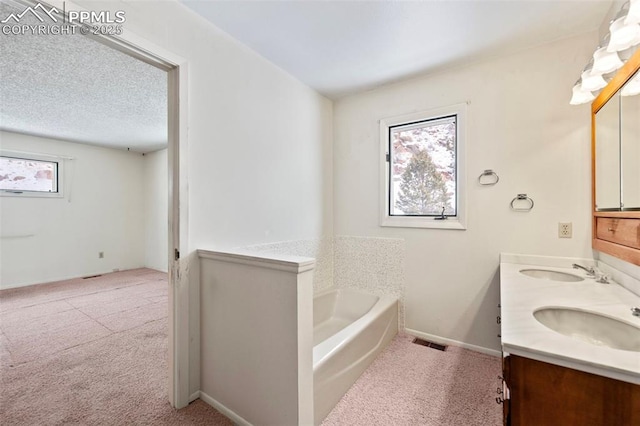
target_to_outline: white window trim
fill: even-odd
[[[380,192],[380,226],[385,227],[426,228],[461,230],[466,230],[466,122],[467,104],[463,103],[389,118],[380,120],[380,153],[379,158]],[[457,115],[456,156],[457,166],[456,198],[457,216],[450,217],[446,220],[436,220],[431,217],[389,216],[389,163],[385,160],[389,152],[389,127],[396,126],[408,123],[453,115]]]
[[[17,158],[30,160],[29,159],[40,161],[55,162],[58,164],[57,171],[57,187],[58,191],[54,193],[31,191],[21,191],[1,189],[0,192],[0,196],[7,197],[19,197],[52,198],[64,198],[64,160],[71,158],[47,154],[41,154],[28,152],[5,150],[0,150],[0,156]]]

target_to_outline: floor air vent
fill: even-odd
[[[446,349],[446,345],[444,345],[429,341],[418,338],[413,339],[413,343],[427,347],[435,349],[441,351],[445,351]]]

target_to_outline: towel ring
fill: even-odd
[[[487,186],[491,186],[497,184],[499,181],[499,177],[493,170],[489,169],[485,170],[484,170],[482,174],[478,177],[478,182],[480,185]],[[487,181],[483,183],[483,177],[486,177],[484,176],[489,176],[493,180]]]
[[[511,201],[510,206],[513,211],[516,211],[527,212],[533,209],[534,205],[534,201],[525,194],[519,194]],[[514,206],[514,202],[519,201],[521,200],[529,203],[529,206],[527,207],[522,208],[518,208]]]

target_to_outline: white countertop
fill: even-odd
[[[587,262],[581,259],[559,258],[502,254],[500,268],[502,347],[505,352],[637,384],[640,384],[640,353],[615,349],[591,344],[568,337],[551,330],[534,319],[533,312],[544,307],[563,307],[576,308],[598,313],[640,327],[640,318],[631,315],[630,308],[634,306],[640,307],[640,297],[614,282],[607,284],[596,283],[594,279],[586,277],[585,271],[570,268],[573,262],[588,266],[593,265],[593,261]],[[583,277],[585,281],[575,282],[560,282],[534,278],[521,274],[519,270],[532,268],[559,271]]]

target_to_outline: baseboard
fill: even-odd
[[[252,424],[216,400],[200,390],[198,393],[201,400],[202,400],[213,407],[234,422],[235,424],[245,426],[252,426]]]
[[[502,353],[499,351],[483,347],[438,336],[430,334],[407,328],[405,328],[405,332],[410,335],[438,343],[450,345],[478,352],[497,357],[501,357]]]
[[[80,274],[68,275],[46,278],[44,282],[42,279],[34,281],[27,281],[0,286],[0,290],[6,290],[27,287],[53,284],[58,282],[79,279],[86,277],[110,274],[116,272],[124,272],[136,269],[145,268],[143,265],[138,267],[129,267],[115,271],[113,269],[106,271],[98,271],[88,272]]]
[[[149,266],[146,265],[142,267],[148,269],[149,269],[160,272],[167,273],[168,273],[168,268],[167,266],[163,267]]]
[[[192,393],[190,397],[189,398],[189,403],[190,403],[200,398],[200,391],[195,391],[197,392]]]

